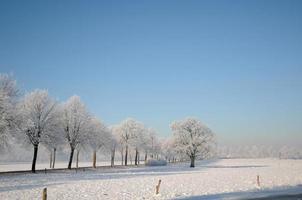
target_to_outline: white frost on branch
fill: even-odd
[[[16,81],[10,76],[6,74],[0,74],[0,150],[4,149],[8,146],[8,142],[11,137],[10,131],[15,127],[15,108],[18,94],[18,90],[16,85]]]

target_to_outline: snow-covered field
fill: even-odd
[[[76,172],[66,170],[43,174],[45,173],[32,174],[28,173],[24,174],[6,174],[0,175],[0,199],[41,199],[42,189],[47,186],[48,194],[48,199],[176,199],[211,199],[238,198],[262,196],[266,194],[293,193],[302,193],[302,160],[255,159],[226,159],[224,160],[208,161],[198,162],[196,168],[189,168],[187,163],[173,164],[167,166],[155,167],[119,168],[94,169]],[[159,194],[155,196],[155,187],[159,179],[162,180]],[[256,180],[258,174],[260,177],[260,188],[257,187]]]
[[[0,172],[19,171],[31,170],[31,167],[32,163],[30,162],[21,162],[17,163],[0,163]],[[50,169],[49,163],[37,163],[36,167],[37,171],[39,169]],[[68,164],[67,162],[58,162],[55,164],[55,168],[58,169],[67,168]],[[79,167],[90,167],[92,166],[92,162],[79,162]],[[100,166],[110,166],[110,161],[100,161],[102,162],[97,162],[97,165]],[[71,167],[75,167],[77,163],[73,162]]]

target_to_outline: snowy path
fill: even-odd
[[[48,174],[20,174],[4,175],[0,176],[0,199],[41,199],[41,192],[44,186],[48,188],[48,199],[156,199],[213,199],[230,198],[239,195],[260,194],[270,190],[271,194],[276,194],[276,190],[287,193],[296,193],[301,190],[302,178],[302,160],[253,159],[231,159],[229,160],[208,161],[197,163],[197,167],[193,169],[189,168],[187,164],[180,164],[161,167],[143,167],[127,169],[103,169],[91,170],[83,172],[67,171],[56,172]],[[159,195],[155,195],[155,186],[160,178],[162,182]],[[260,179],[261,189],[257,188],[256,183],[256,176],[260,174]]]

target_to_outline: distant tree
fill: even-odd
[[[147,130],[144,125],[143,123],[137,121],[136,124],[136,129],[132,132],[132,136],[130,140],[130,144],[132,148],[133,149],[135,154],[134,155],[134,164],[137,165],[139,164],[140,160],[140,154],[141,150],[143,150],[145,145],[146,145],[147,140],[146,139]]]
[[[119,139],[119,135],[118,126],[111,126],[110,129],[111,135],[111,139],[110,143],[111,147],[111,166],[113,167],[115,164],[115,155],[117,148],[121,148],[122,143]],[[123,155],[123,151],[121,149],[121,151]],[[123,165],[123,161],[122,159],[122,163]]]
[[[74,152],[78,145],[85,142],[87,138],[87,135],[89,131],[89,126],[90,116],[84,104],[81,102],[80,97],[76,96],[72,96],[63,104],[63,108],[62,120],[64,131],[65,137],[70,147],[70,154],[68,166],[68,169],[71,169],[72,165],[73,158]]]
[[[151,153],[150,157],[153,158],[155,154],[155,148],[158,142],[157,134],[156,133],[154,130],[155,129],[149,128],[148,131],[148,133],[150,141],[151,148],[150,151],[150,155]]]
[[[123,121],[122,121],[118,128],[119,137],[125,147],[125,165],[129,164],[128,163],[128,159],[129,147],[137,137],[137,136],[142,130],[143,124],[133,119],[129,118]]]
[[[121,155],[121,165],[125,164],[124,163],[124,150],[125,146],[124,137],[123,139],[120,125],[115,125],[111,127],[110,127],[112,135],[112,142],[111,161],[111,166],[113,166],[114,165],[115,153],[118,149],[120,151]]]
[[[155,131],[153,129],[149,128],[145,128],[145,132],[144,130],[142,137],[142,141],[141,148],[145,155],[144,154],[144,158],[145,164],[148,158],[148,154],[152,152],[152,139],[155,137],[153,137],[155,133]]]
[[[174,137],[175,145],[189,157],[191,161],[190,167],[195,167],[195,160],[198,156],[202,156],[201,154],[206,150],[213,140],[213,135],[212,131],[198,120],[193,118],[188,118],[183,120],[174,122],[171,124],[171,128],[174,134],[173,137]]]
[[[56,113],[57,117],[53,120],[56,120],[55,125],[56,123],[56,125],[51,132],[44,137],[42,141],[41,141],[44,146],[49,150],[50,154],[50,168],[55,168],[56,154],[57,149],[65,144],[64,139],[65,141],[63,125],[61,119],[60,121],[62,114],[61,109],[56,109]]]
[[[15,108],[17,101],[18,94],[18,90],[16,85],[16,81],[10,76],[6,74],[0,74],[0,151],[5,149],[8,145],[8,142],[11,137],[10,131],[15,127],[16,119],[15,121],[16,116],[15,113]]]
[[[169,138],[165,139],[162,143],[162,151],[164,152],[162,152],[165,157],[165,159],[169,162],[174,162],[177,155],[177,153],[174,146],[175,145],[174,142],[173,138]]]
[[[98,150],[102,147],[107,147],[107,149],[111,147],[110,142],[111,144],[111,133],[109,129],[101,122],[96,118],[92,118],[90,121],[89,130],[89,134],[87,138],[88,140],[88,144],[91,148],[93,151],[93,167],[96,168],[96,155]]]
[[[41,141],[48,137],[55,128],[57,126],[56,122],[57,122],[56,118],[58,117],[56,114],[56,103],[48,94],[47,90],[37,90],[25,95],[18,108],[19,112],[19,116],[23,119],[21,119],[20,132],[27,137],[24,137],[32,144],[34,148],[34,152],[32,164],[32,172],[35,172],[36,161],[38,152],[38,147]]]

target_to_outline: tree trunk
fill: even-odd
[[[114,165],[115,153],[115,146],[112,150],[111,155],[111,167],[115,166]]]
[[[53,161],[52,168],[55,168],[56,152],[56,148],[54,148],[53,151]]]
[[[136,147],[135,152],[135,165],[138,165],[138,151]]]
[[[144,159],[146,164],[147,160],[148,155],[146,151],[145,154],[145,158]]]
[[[127,166],[128,156],[128,145],[126,145],[125,154],[125,166]]]
[[[96,168],[96,151],[94,149],[93,154],[93,168]]]
[[[68,169],[71,169],[72,165],[73,157],[74,152],[74,148],[71,147],[71,151],[69,160]]]
[[[138,157],[137,155],[138,159],[137,160],[139,166],[140,162],[140,152],[138,152]]]
[[[48,168],[52,168],[52,150],[50,150],[50,167]]]
[[[38,145],[34,145],[34,152],[32,164],[32,173],[35,173],[37,171],[35,170],[37,157],[38,149]]]
[[[132,166],[132,156],[131,152],[129,152],[130,163]]]
[[[125,164],[124,163],[124,151],[122,147],[121,152],[121,165]]]
[[[194,168],[195,166],[195,156],[190,156],[190,158],[191,162],[190,167]]]
[[[80,167],[79,166],[78,164],[79,162],[79,152],[81,151],[77,150],[76,163],[76,168]]]

